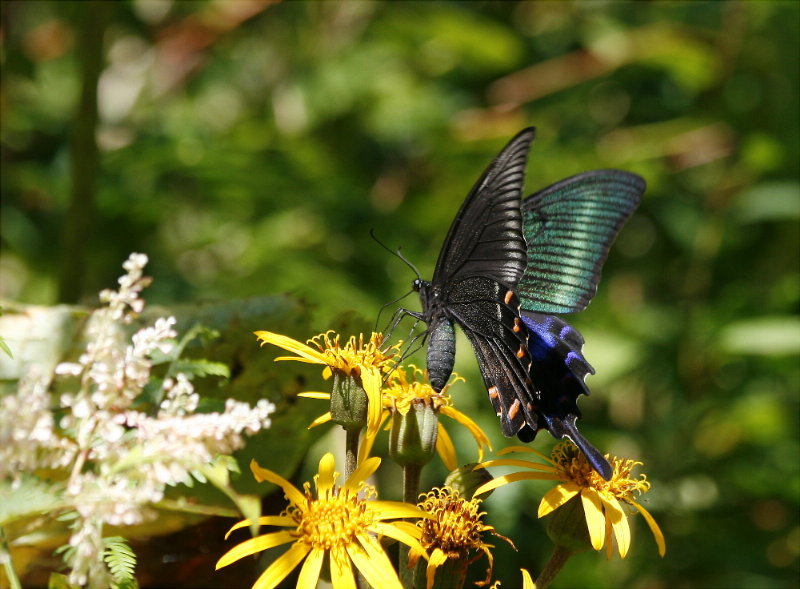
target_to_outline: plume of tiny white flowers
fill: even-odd
[[[63,494],[66,503],[74,509],[75,517],[65,559],[71,570],[68,582],[82,586],[109,587],[109,573],[103,561],[103,527],[137,525],[154,514],[150,506],[163,499],[166,487],[190,482],[191,477],[221,454],[228,454],[243,446],[245,436],[269,427],[274,404],[262,399],[255,407],[229,398],[222,412],[196,413],[199,399],[187,375],[180,373],[161,382],[161,402],[155,411],[142,411],[133,404],[150,380],[154,353],[169,354],[175,344],[174,318],[160,318],[151,326],[139,330],[128,341],[121,324],[129,323],[145,306],[139,292],[150,282],[142,273],[148,257],[133,253],[123,265],[127,273],[119,279],[119,291],[104,290],[99,297],[107,305],[94,312],[88,323],[86,350],[75,363],[59,363],[55,374],[70,378],[68,391],[55,404],[42,380],[23,383],[16,394],[3,398],[0,419],[0,473],[5,481],[40,468],[60,468],[70,470]],[[56,424],[54,408],[64,416]]]

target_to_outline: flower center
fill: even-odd
[[[343,491],[335,486],[326,496],[313,500],[307,492],[308,501],[305,511],[295,510],[291,515],[298,523],[297,533],[302,541],[313,547],[325,550],[330,550],[337,546],[346,546],[356,541],[356,536],[366,532],[369,525],[373,523],[372,513],[367,509],[366,502],[353,495]]]
[[[463,553],[471,548],[478,548],[483,545],[481,533],[487,528],[481,520],[483,513],[479,511],[480,500],[468,501],[460,497],[458,492],[447,488],[441,489],[436,488],[425,495],[424,499],[418,504],[423,510],[434,515],[436,519],[426,519],[421,521],[422,531],[422,543],[427,547],[435,546],[440,548],[446,553]]]

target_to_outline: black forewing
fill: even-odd
[[[576,175],[552,185],[526,198],[522,205],[524,235],[527,242],[528,265],[518,285],[523,310],[546,313],[568,313],[583,310],[595,294],[601,271],[611,245],[622,226],[638,205],[645,188],[645,181],[637,175],[617,170],[597,170]]]
[[[482,175],[465,200],[451,226],[439,256],[432,281],[433,286],[440,286],[445,293],[458,278],[479,275],[489,277],[512,288],[516,286],[526,267],[527,253],[522,230],[521,200],[528,149],[536,130],[531,127],[520,132],[509,142]]]

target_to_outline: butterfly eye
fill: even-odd
[[[412,284],[412,287],[415,292],[419,292],[421,289],[422,283],[421,279],[415,279]]]

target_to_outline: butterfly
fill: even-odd
[[[528,149],[536,133],[533,127],[522,130],[504,147],[471,190],[454,219],[441,250],[431,282],[417,278],[412,285],[420,297],[422,312],[402,311],[427,323],[427,366],[430,384],[437,392],[444,387],[453,370],[455,354],[454,324],[458,324],[472,344],[487,390],[506,437],[517,435],[524,441],[531,441],[539,429],[546,428],[557,438],[569,437],[585,454],[596,470],[608,480],[612,469],[603,456],[578,431],[574,421],[580,416],[576,402],[577,394],[588,393],[582,378],[593,371],[581,355],[582,336],[551,314],[555,303],[561,301],[560,311],[578,310],[578,300],[588,302],[599,279],[599,269],[616,232],[606,240],[589,239],[592,254],[587,260],[576,261],[581,251],[581,235],[570,238],[572,228],[557,202],[559,193],[546,189],[521,202]],[[575,275],[570,267],[561,268],[557,265],[559,244],[564,244],[564,261],[584,271]],[[592,219],[592,215],[574,218],[575,223]]]

